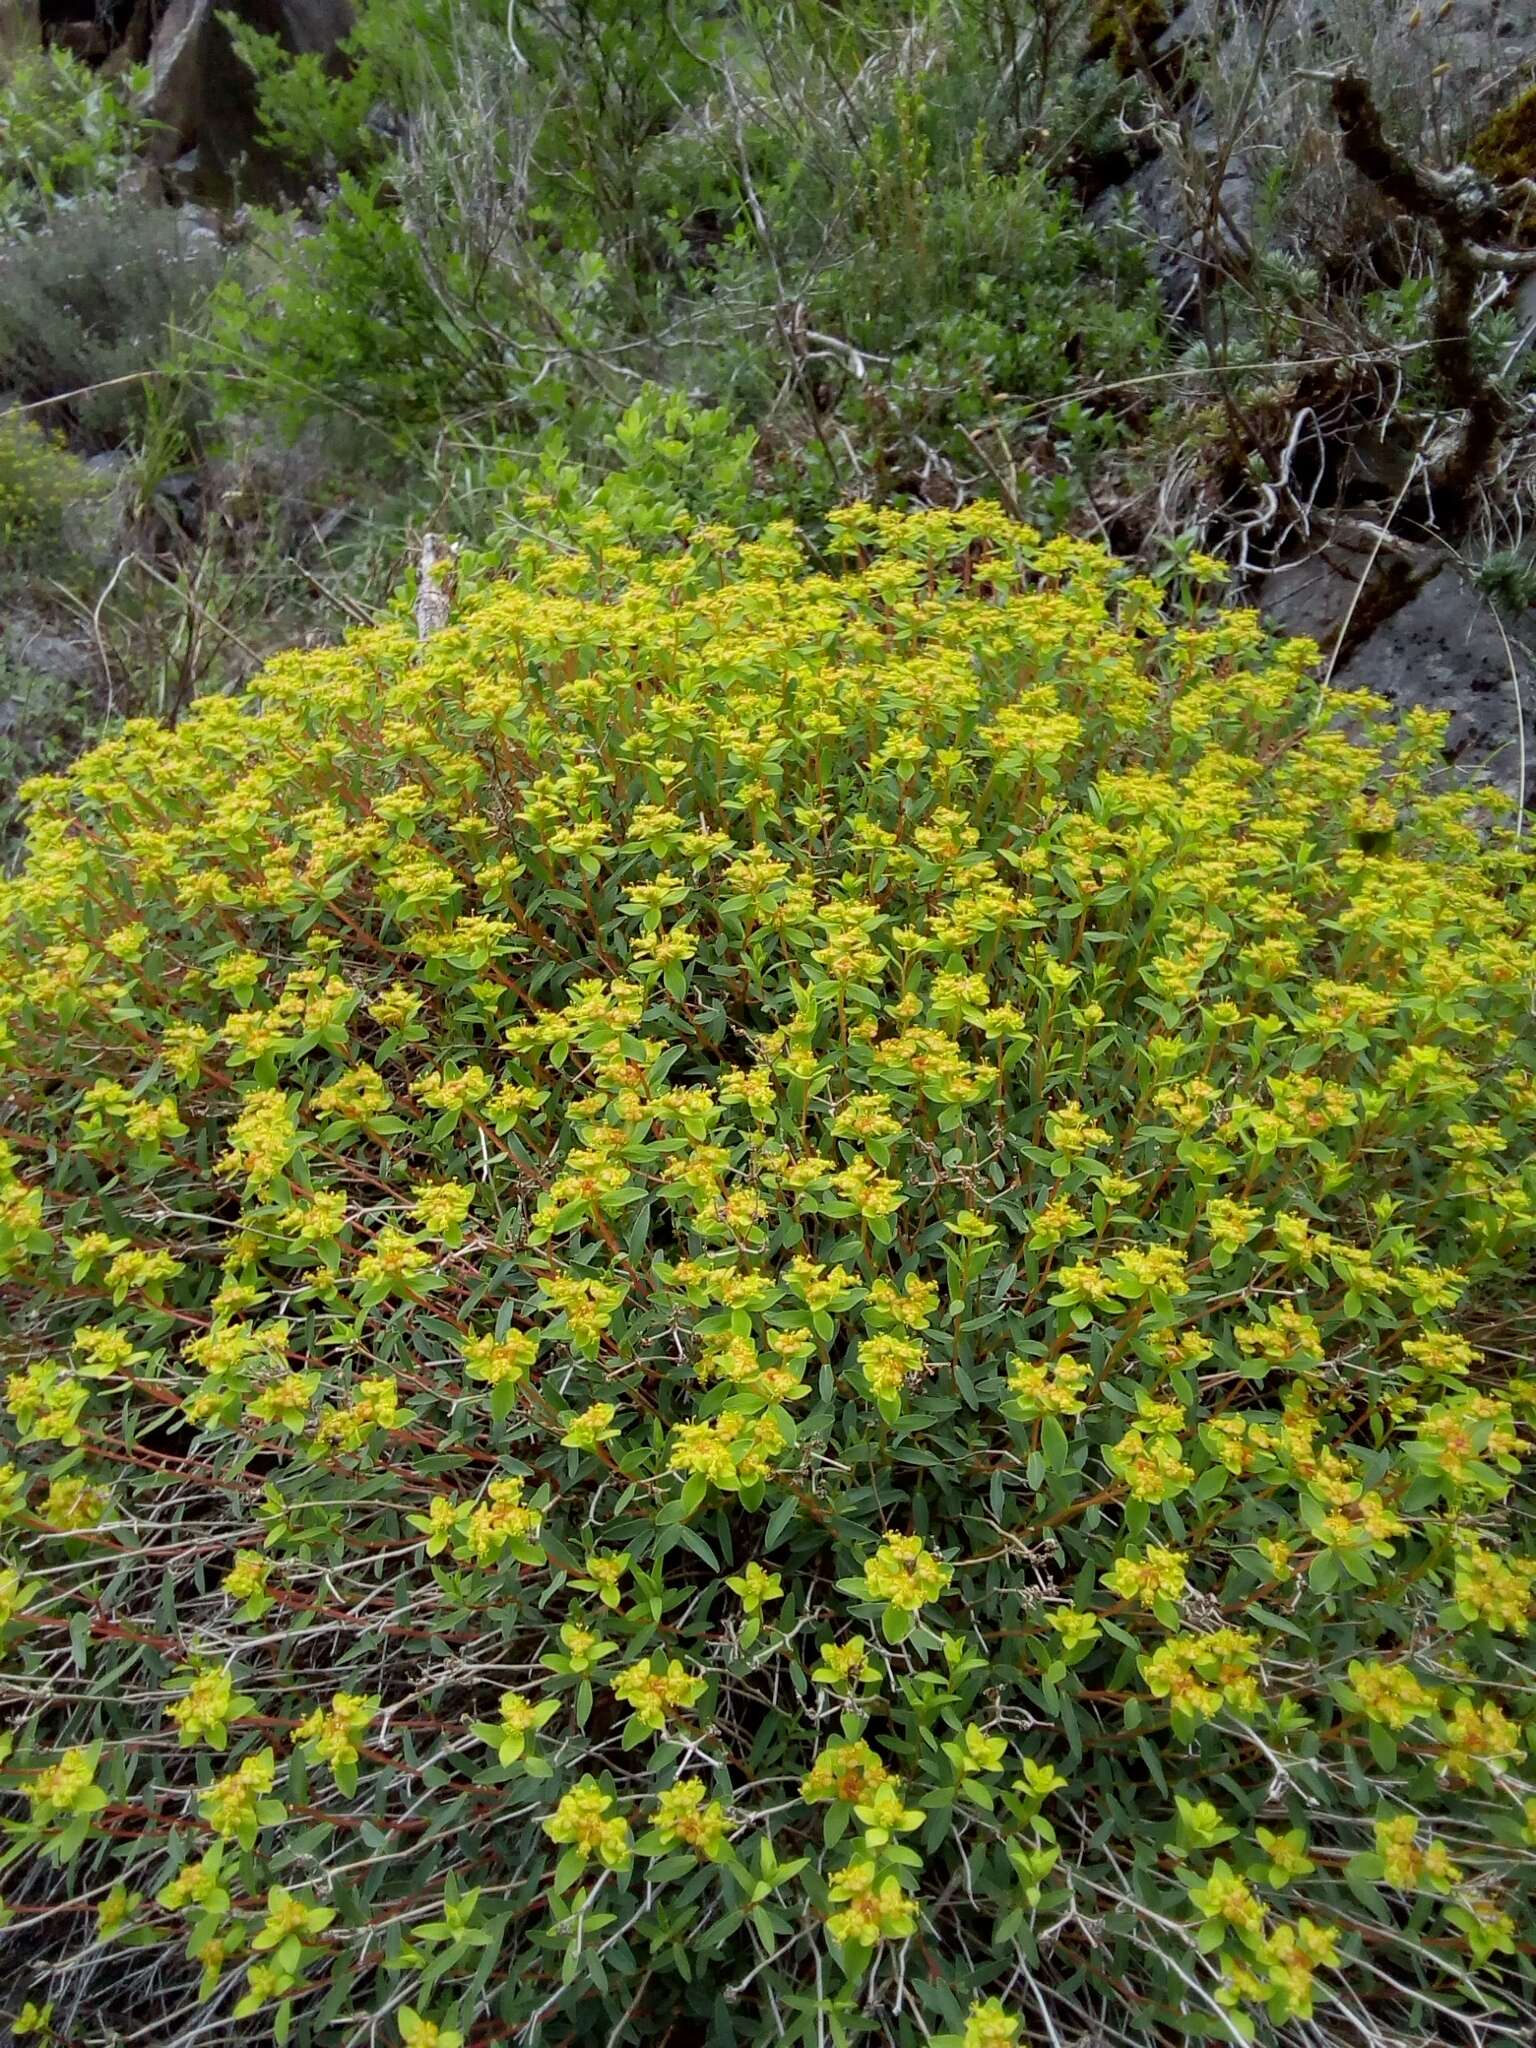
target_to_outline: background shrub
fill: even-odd
[[[1533,895],[1528,853],[1431,783],[1436,721],[1388,727],[1369,698],[1317,700],[1306,643],[1268,644],[1252,613],[1197,614],[1198,554],[1166,589],[985,509],[904,517],[856,508],[832,520],[847,574],[811,574],[790,528],[642,556],[606,520],[522,554],[424,646],[392,624],[269,665],[249,702],[205,698],[174,733],[138,722],[33,795],[31,863],[4,892],[6,1394],[4,1760],[12,1980],[67,2040],[156,2024],[158,2039],[964,2042],[1320,2038],[1416,2043],[1451,2014],[1486,2040],[1520,2040],[1530,2020],[1529,1490]]]
[[[246,25],[230,32],[261,108],[260,161],[228,163],[225,137],[182,151],[138,114],[139,81],[32,54],[0,75],[0,390],[92,392],[47,415],[84,452],[123,452],[115,529],[71,563],[23,571],[20,601],[72,637],[91,691],[77,724],[238,684],[281,639],[326,637],[377,605],[427,526],[483,557],[523,530],[527,481],[565,505],[602,498],[634,538],[668,529],[676,503],[733,526],[793,515],[816,549],[827,509],[855,499],[948,506],[984,496],[1046,531],[1090,533],[1147,567],[1189,543],[1232,561],[1245,590],[1328,636],[1350,607],[1341,673],[1442,563],[1461,577],[1527,550],[1536,360],[1514,270],[1472,295],[1466,351],[1437,336],[1447,277],[1441,236],[1348,164],[1326,75],[1359,74],[1392,142],[1438,170],[1467,154],[1499,183],[1479,200],[1486,248],[1523,241],[1509,135],[1520,129],[1525,38],[1470,29],[1458,9],[1268,0],[1262,9],[1097,5],[1095,0],[791,0],[678,10],[575,0],[359,0],[343,53],[295,55]],[[678,465],[645,449],[612,459],[639,413],[722,420],[717,439],[752,446],[711,504],[705,470],[651,505],[637,480]],[[1473,614],[1455,742],[1488,740],[1508,781],[1520,772],[1500,721],[1515,692],[1497,627]],[[1333,571],[1379,529],[1366,587]],[[295,520],[296,480],[324,477]]]
[[[519,446],[547,431],[571,450],[598,448],[643,381],[759,426],[774,491],[811,519],[840,497],[1003,489],[1016,511],[1032,491],[1009,453],[1025,420],[1035,443],[1069,386],[1144,370],[1160,353],[1160,318],[1145,263],[1123,234],[1086,231],[1076,208],[1022,152],[1015,122],[979,83],[976,11],[964,8],[922,27],[883,8],[734,10],[681,29],[670,16],[607,3],[530,8],[510,46],[502,8],[365,0],[347,45],[355,68],[345,93],[267,39],[244,35],[273,147],[317,177],[341,167],[317,233],[294,235],[287,215],[262,217],[260,290],[219,295],[205,356],[227,407],[285,425],[362,416],[388,446],[432,436]]]
[[[10,568],[42,552],[56,554],[59,538],[71,510],[101,490],[86,464],[32,418],[14,409],[0,415],[0,545],[6,549]]]
[[[150,210],[102,200],[60,213],[31,235],[13,239],[0,248],[0,372],[9,388],[32,401],[60,397],[51,424],[71,424],[81,445],[98,449],[117,444],[145,416],[145,382],[162,374],[177,332],[191,325],[225,263],[226,252],[209,226],[169,210]]]

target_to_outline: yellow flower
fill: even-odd
[[[364,1123],[385,1114],[391,1106],[392,1097],[384,1080],[371,1066],[363,1065],[348,1070],[336,1081],[318,1091],[314,1099],[314,1110],[318,1116],[339,1118],[347,1121]]]
[[[926,1363],[921,1347],[913,1342],[889,1336],[866,1337],[859,1348],[858,1361],[860,1371],[875,1397],[889,1400],[898,1398],[909,1381],[922,1373]]]
[[[895,1782],[894,1775],[874,1750],[863,1740],[833,1742],[822,1749],[800,1787],[801,1797],[813,1803],[835,1801],[850,1806],[866,1804],[885,1786]]]
[[[1174,1714],[1196,1722],[1211,1719],[1226,1704],[1247,1717],[1258,1713],[1261,1701],[1254,1669],[1259,1658],[1259,1639],[1254,1633],[1222,1626],[1204,1635],[1174,1635],[1152,1652],[1139,1657],[1139,1666],[1150,1692],[1167,1699]]]
[[[1190,1899],[1207,1920],[1220,1920],[1245,1937],[1257,1936],[1263,1929],[1264,1908],[1247,1882],[1222,1859],[1217,1857],[1206,1882],[1190,1887]]]
[[[1081,1395],[1093,1377],[1092,1365],[1086,1360],[1063,1355],[1036,1361],[1015,1356],[1010,1359],[1007,1383],[1024,1419],[1052,1416],[1070,1416],[1082,1413],[1086,1405]]]
[[[1023,2025],[1022,2020],[1008,2012],[999,1999],[973,2000],[967,2011],[959,2041],[959,2048],[1018,2048]]]
[[[893,1534],[886,1536],[865,1563],[862,1584],[867,1597],[884,1602],[903,1613],[916,1614],[924,1605],[941,1597],[953,1577],[953,1567],[932,1553],[920,1537]]]
[[[1395,1731],[1404,1728],[1414,1719],[1435,1712],[1440,1701],[1437,1692],[1423,1683],[1406,1665],[1375,1661],[1353,1660],[1347,1668],[1348,1684],[1360,1701],[1361,1709],[1369,1719]]]
[[[676,1424],[669,1437],[668,1460],[670,1469],[702,1478],[725,1491],[735,1491],[768,1478],[785,1440],[780,1426],[771,1412],[751,1417],[730,1409],[710,1422]]]
[[[253,1842],[257,1827],[281,1816],[282,1808],[267,1798],[275,1782],[276,1760],[271,1748],[265,1748],[245,1758],[233,1771],[218,1779],[200,1795],[201,1814],[215,1834]]]
[[[419,1185],[413,1192],[410,1203],[411,1212],[418,1229],[430,1236],[441,1237],[451,1244],[457,1242],[473,1202],[474,1190],[468,1183],[436,1182]]]
[[[818,1661],[811,1674],[815,1682],[838,1692],[853,1693],[862,1685],[877,1683],[881,1675],[879,1666],[869,1654],[869,1644],[862,1635],[855,1634],[842,1643],[828,1642],[819,1646]]]
[[[584,1861],[596,1860],[614,1871],[628,1866],[632,1856],[629,1822],[617,1812],[614,1796],[604,1791],[592,1777],[585,1777],[561,1798],[553,1814],[542,1823],[544,1831],[555,1844],[566,1845]]]
[[[782,1599],[784,1590],[782,1579],[776,1574],[768,1572],[754,1560],[749,1562],[742,1574],[728,1576],[725,1582],[738,1595],[746,1612],[750,1615],[758,1614],[764,1605]]]
[[[233,1599],[245,1601],[264,1594],[272,1563],[259,1552],[248,1550],[237,1550],[234,1563],[222,1582],[222,1590]]]
[[[249,1095],[229,1134],[229,1148],[218,1163],[218,1170],[231,1175],[242,1174],[250,1188],[264,1190],[277,1179],[299,1148],[300,1137],[293,1103],[280,1089],[260,1089]]]
[[[22,1789],[31,1806],[33,1823],[45,1822],[60,1814],[80,1815],[89,1813],[106,1804],[106,1796],[95,1784],[95,1766],[92,1753],[84,1747],[74,1747],[65,1751],[55,1764],[37,1769],[24,1783]]]
[[[294,1740],[305,1747],[313,1760],[327,1764],[334,1771],[339,1772],[356,1763],[360,1753],[360,1743],[380,1705],[378,1697],[335,1692],[329,1709],[316,1708],[294,1728]]]
[[[1304,1829],[1294,1829],[1282,1834],[1259,1825],[1254,1834],[1268,1861],[1268,1882],[1280,1887],[1294,1879],[1310,1875],[1316,1866],[1307,1853],[1308,1843]]]
[[[691,1708],[706,1690],[707,1680],[690,1675],[680,1660],[672,1658],[658,1671],[650,1661],[640,1661],[626,1667],[611,1681],[614,1695],[630,1707],[641,1727],[657,1732],[663,1729],[668,1719]]]
[[[884,1940],[904,1939],[915,1931],[919,1907],[892,1873],[878,1878],[873,1858],[858,1858],[831,1877],[828,1888],[831,1901],[839,1908],[827,1917],[828,1933],[839,1942],[871,1947]]]
[[[593,1450],[618,1434],[613,1425],[618,1411],[614,1403],[595,1402],[579,1413],[564,1416],[564,1429],[560,1441],[564,1447],[580,1450]]]
[[[716,1861],[723,1852],[729,1828],[729,1816],[720,1801],[708,1799],[706,1781],[697,1777],[685,1777],[676,1781],[658,1795],[652,1823],[663,1848],[681,1843],[692,1849],[705,1861]]]
[[[537,1357],[540,1341],[535,1334],[510,1331],[500,1338],[488,1333],[467,1336],[460,1343],[468,1374],[494,1388],[505,1384],[518,1385],[525,1379]]]
[[[1176,1603],[1183,1597],[1186,1587],[1186,1554],[1152,1542],[1141,1555],[1129,1551],[1102,1575],[1103,1582],[1122,1598],[1150,1608],[1158,1599]]]
[[[880,1174],[867,1159],[859,1157],[846,1168],[832,1176],[832,1187],[848,1208],[865,1220],[878,1220],[890,1217],[903,1203],[899,1181]]]
[[[1133,1425],[1104,1455],[1112,1470],[1120,1474],[1134,1500],[1156,1505],[1175,1498],[1194,1482],[1194,1469],[1182,1455],[1181,1439],[1166,1431]]]
[[[1102,1626],[1096,1615],[1078,1610],[1069,1606],[1052,1608],[1046,1616],[1048,1624],[1059,1635],[1063,1648],[1070,1651],[1096,1639],[1102,1633]]]
[[[1510,1555],[1504,1556],[1475,1539],[1457,1548],[1454,1566],[1454,1600],[1465,1614],[1497,1631],[1521,1635],[1530,1627],[1536,1592],[1536,1558]]]
[[[1475,1778],[1484,1769],[1500,1771],[1522,1753],[1521,1730],[1494,1700],[1483,1700],[1480,1704],[1464,1698],[1458,1699],[1446,1719],[1446,1741],[1442,1767],[1448,1775],[1462,1780]]]
[[[188,1691],[167,1709],[167,1717],[176,1722],[184,1747],[203,1742],[222,1750],[227,1744],[227,1724],[231,1719],[256,1711],[254,1698],[236,1693],[233,1674],[227,1669],[213,1667],[193,1668]]]

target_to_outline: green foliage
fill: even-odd
[[[229,20],[236,52],[255,78],[264,135],[303,204],[243,210],[215,235],[201,207],[152,204],[153,185],[105,146],[0,253],[0,387],[37,399],[77,393],[47,415],[77,448],[126,451],[120,528],[36,602],[91,622],[120,707],[171,711],[194,690],[238,680],[283,633],[314,639],[385,593],[423,523],[454,531],[467,573],[516,544],[531,489],[543,524],[596,507],[642,545],[692,519],[747,528],[789,513],[817,535],[826,509],[854,495],[948,503],[991,496],[1053,531],[1076,520],[1121,447],[1123,404],[1111,386],[1160,360],[1162,319],[1143,267],[1123,235],[1087,230],[1051,178],[1041,124],[1084,8],[966,0],[915,16],[886,4],[735,6],[697,19],[605,0],[515,10],[484,0],[362,0],[341,68]],[[61,61],[46,71],[74,136],[105,136],[128,91]],[[155,486],[168,469],[199,473],[210,522],[195,542],[157,511]],[[1073,132],[1114,112],[1102,65],[1064,118]],[[342,560],[393,561],[391,577],[337,583]],[[1058,75],[1053,86],[1016,58],[1039,34]],[[285,576],[268,558],[280,545],[303,549],[304,567]],[[257,509],[248,482],[260,475],[274,495]]]
[[[0,897],[5,1150],[0,1151],[0,1279],[8,1321],[1,1590],[6,1896],[26,1901],[9,2010],[87,1998],[99,2030],[337,2044],[369,2013],[386,2040],[959,2044],[1362,2037],[1407,2046],[1446,2013],[1509,2047],[1530,2036],[1532,1871],[1529,1293],[1535,1222],[1532,860],[1467,794],[1436,790],[1441,723],[1318,692],[1308,643],[1270,644],[1252,613],[1201,608],[1215,563],[1185,550],[1160,584],[995,512],[830,515],[842,576],[811,571],[792,528],[639,549],[620,507],[516,548],[425,644],[401,620],[269,665],[248,700],[206,699],[171,733],[143,721],[33,790],[31,861]],[[687,445],[688,425],[647,399],[629,437]]]
[[[32,399],[68,395],[53,420],[72,423],[87,446],[119,442],[144,415],[146,380],[165,375],[177,335],[193,324],[225,262],[225,250],[209,229],[193,227],[177,212],[97,199],[55,213],[45,224],[0,249],[0,374],[6,386]]]
[[[253,75],[262,142],[287,164],[315,174],[360,169],[378,153],[382,141],[368,129],[368,115],[379,95],[380,81],[366,55],[349,40],[338,59],[328,59],[314,52],[293,53],[278,36],[263,33],[232,12],[221,15],[237,59]],[[350,52],[358,61],[345,61]]]
[[[99,485],[84,463],[31,417],[14,410],[0,413],[0,547],[6,550],[8,568],[14,571],[40,551],[56,554],[63,527],[71,508],[99,493]]]
[[[1160,315],[1144,267],[1123,237],[1091,232],[1001,131],[975,85],[976,9],[958,9],[908,63],[911,41],[889,9],[740,9],[681,33],[669,13],[607,4],[526,11],[510,48],[501,8],[367,0],[348,45],[355,68],[345,89],[249,36],[240,43],[259,76],[268,135],[313,172],[350,165],[317,233],[294,235],[284,215],[265,221],[268,273],[252,303],[232,286],[219,298],[212,348],[226,402],[274,415],[290,434],[338,409],[392,441],[464,419],[473,438],[558,434],[567,448],[595,444],[630,400],[637,375],[757,426],[774,491],[808,518],[850,494],[998,495],[1024,506],[1014,452],[1049,425],[1053,400],[1080,384],[1144,369],[1160,349]]]
[[[432,283],[419,241],[396,207],[386,204],[377,187],[345,175],[316,233],[295,238],[280,215],[257,216],[274,268],[268,279],[225,278],[209,303],[209,347],[215,399],[229,411],[257,407],[275,416],[292,438],[316,415],[336,411],[369,427],[391,448],[407,444],[425,428],[484,394],[481,365]]]
[[[1527,551],[1501,550],[1489,555],[1479,567],[1476,580],[1479,586],[1507,612],[1518,615],[1536,605],[1536,562]]]
[[[0,71],[0,234],[14,234],[31,229],[57,210],[86,198],[109,197],[133,165],[144,128],[133,110],[133,98],[148,82],[145,73],[134,71],[112,79],[94,73],[61,48],[25,53]]]
[[[471,574],[499,573],[533,527],[546,537],[558,532],[580,533],[595,513],[625,545],[650,548],[702,525],[724,523],[740,528],[766,523],[776,508],[757,488],[754,433],[737,428],[725,408],[694,408],[679,394],[648,386],[609,426],[596,406],[581,421],[582,460],[576,459],[571,440],[561,428],[544,433],[532,458],[496,451],[474,471],[471,487],[492,505],[486,545],[468,553],[464,566]]]

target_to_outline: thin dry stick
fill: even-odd
[[[418,585],[415,608],[415,621],[419,640],[426,640],[448,624],[451,612],[451,594],[446,581],[452,565],[452,551],[443,545],[435,533],[429,531],[423,534],[418,559]]]
[[[1517,804],[1515,836],[1518,843],[1522,838],[1527,780],[1527,754],[1522,692],[1518,667],[1511,642],[1496,606],[1490,602],[1488,607],[1499,633],[1509,665],[1516,715],[1517,763]]]

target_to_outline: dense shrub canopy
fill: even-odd
[[[1525,2039],[1530,1968],[1529,1423],[1533,947],[1529,856],[1432,780],[1437,726],[1316,691],[1305,643],[1269,644],[1252,614],[1200,610],[1198,557],[1159,586],[983,511],[906,516],[835,514],[843,573],[813,574],[790,530],[644,557],[593,532],[574,552],[535,547],[423,646],[392,626],[271,664],[250,701],[205,700],[174,733],[140,723],[35,792],[31,863],[3,896],[5,1405],[3,1668],[10,1977],[66,2040],[745,2042],[1267,2039]]]

